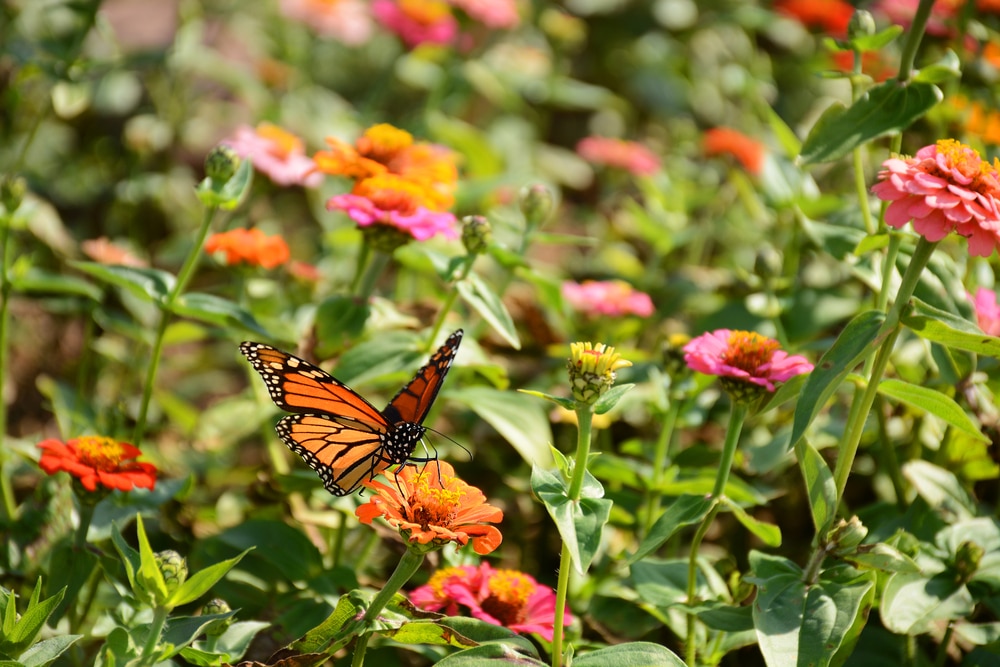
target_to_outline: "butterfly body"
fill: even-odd
[[[426,431],[422,423],[430,409],[455,356],[462,337],[462,329],[449,336],[446,342],[417,373],[415,377],[397,393],[384,410],[380,411],[364,398],[321,369],[298,357],[261,343],[243,342],[239,349],[263,379],[274,402],[279,408],[295,414],[281,418],[276,427],[279,437],[315,471],[332,494],[342,496],[353,492],[365,481],[391,466],[406,463]]]

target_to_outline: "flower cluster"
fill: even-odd
[[[731,128],[719,127],[706,131],[703,137],[703,152],[708,157],[728,154],[733,156],[743,167],[746,171],[753,175],[759,175],[764,166],[765,150],[761,143]]]
[[[451,465],[441,461],[431,461],[419,471],[409,465],[396,472],[387,471],[383,473],[388,483],[367,480],[363,485],[375,493],[367,503],[358,507],[355,513],[362,523],[369,524],[377,517],[381,516],[398,530],[411,547],[423,551],[435,550],[451,541],[461,546],[471,541],[475,552],[481,555],[489,554],[500,545],[503,536],[494,525],[503,519],[503,511],[486,503],[482,491],[457,478]]]
[[[84,436],[63,442],[49,438],[38,445],[42,452],[39,463],[40,468],[50,475],[60,471],[66,471],[79,481],[86,490],[92,492],[97,491],[99,485],[107,489],[129,491],[136,487],[153,489],[156,481],[157,469],[153,464],[134,461],[142,452],[133,445],[102,436]]]
[[[437,571],[427,584],[412,591],[409,598],[418,606],[429,611],[441,611],[452,616],[464,613],[463,606],[474,618],[522,633],[536,633],[548,641],[552,641],[554,629],[556,596],[553,590],[542,586],[530,575],[510,569],[494,569],[488,562],[482,562],[479,567],[465,566],[446,568]],[[572,617],[567,608],[564,618],[564,625],[572,623]]]
[[[322,172],[354,179],[354,186],[350,194],[335,196],[327,202],[327,209],[344,211],[362,228],[377,226],[397,230],[404,239],[424,240],[439,233],[449,239],[458,238],[459,233],[455,217],[446,211],[453,203],[458,178],[454,155],[442,146],[415,141],[409,133],[387,124],[379,124],[370,128],[352,145],[334,138],[327,138],[329,149],[315,154],[316,165]]]
[[[656,173],[660,167],[660,160],[654,153],[644,146],[636,142],[613,138],[591,136],[583,139],[576,146],[577,153],[584,159],[594,164],[624,169],[635,175],[650,175]]]
[[[701,373],[718,376],[731,381],[724,385],[728,389],[735,389],[743,385],[756,385],[770,392],[776,391],[775,382],[784,382],[794,376],[812,371],[813,365],[801,356],[788,354],[780,349],[778,341],[747,331],[720,329],[694,338],[684,346],[685,360],[690,368]]]
[[[290,251],[287,244],[281,236],[268,236],[258,228],[248,229],[239,228],[210,236],[205,244],[205,251],[211,254],[218,252],[223,253],[226,264],[231,265],[243,263],[253,266],[260,266],[266,269],[272,269],[287,262],[290,257]]]
[[[317,171],[315,163],[305,153],[304,145],[301,139],[278,126],[268,123],[260,123],[256,129],[245,126],[238,127],[233,137],[224,141],[241,157],[251,160],[255,169],[267,175],[271,180],[280,185],[302,185],[308,187],[317,187],[324,176]]]
[[[648,294],[636,290],[626,282],[619,280],[599,281],[587,280],[580,283],[573,281],[565,281],[561,287],[563,298],[576,310],[594,317],[609,316],[616,317],[630,314],[646,317],[653,315],[654,309],[652,300]]]
[[[973,148],[949,138],[920,149],[914,157],[898,156],[885,161],[877,183],[871,189],[882,200],[891,202],[885,212],[885,223],[899,229],[912,219],[914,229],[929,241],[939,241],[952,231],[968,238],[970,255],[988,257],[1000,244],[1000,174],[997,161],[992,164],[982,159]]]

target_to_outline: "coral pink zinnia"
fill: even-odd
[[[578,142],[576,149],[577,153],[587,161],[595,164],[624,169],[635,175],[650,175],[657,172],[660,167],[660,160],[651,150],[636,142],[613,138],[594,136],[588,136]]]
[[[136,487],[153,489],[156,481],[157,469],[153,464],[134,461],[142,452],[133,445],[102,436],[84,436],[63,442],[52,438],[37,444],[43,451],[38,465],[49,475],[64,470],[79,480],[85,489],[92,492],[97,490],[98,485],[111,489],[129,491]]]
[[[891,202],[885,213],[886,224],[899,229],[912,219],[914,230],[931,242],[939,241],[952,231],[968,238],[970,255],[987,257],[1000,245],[1000,175],[997,163],[992,164],[982,159],[974,149],[953,139],[947,139],[921,148],[914,157],[898,156],[885,161],[877,183],[872,188],[872,192],[882,200]]]
[[[443,611],[449,615],[459,615],[460,606],[466,607],[475,618],[522,633],[536,633],[548,641],[552,641],[554,628],[556,596],[552,589],[541,585],[531,576],[515,570],[492,568],[488,562],[483,562],[479,567],[465,566],[440,569],[432,576],[428,584],[415,589],[409,596],[417,606],[430,611]],[[572,623],[572,617],[567,608],[564,617],[564,625]]]
[[[970,294],[969,297],[973,303],[978,325],[984,332],[991,336],[1000,336],[1000,306],[997,301],[997,295],[994,291],[980,287],[977,291],[974,297]]]
[[[694,338],[684,346],[685,360],[689,367],[695,371],[760,386],[771,392],[775,391],[775,382],[784,382],[794,376],[812,371],[813,365],[800,355],[791,356],[779,349],[779,342],[753,332],[719,329]]]
[[[594,316],[619,316],[632,314],[647,318],[654,313],[654,305],[649,295],[636,290],[629,284],[621,280],[599,281],[587,280],[580,283],[573,281],[565,281],[561,288],[564,299],[576,310]]]

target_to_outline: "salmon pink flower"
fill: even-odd
[[[752,332],[720,329],[694,338],[684,346],[685,360],[690,368],[701,373],[719,376],[730,382],[723,384],[728,388],[749,384],[760,386],[771,392],[775,391],[775,382],[784,382],[793,377],[813,370],[813,365],[800,355],[791,356],[779,349],[780,345],[777,341]]]
[[[970,293],[969,298],[973,303],[978,325],[982,331],[991,336],[1000,336],[1000,306],[997,301],[997,295],[994,291],[984,288],[979,288],[974,297]]]
[[[731,128],[720,127],[707,130],[703,138],[703,150],[706,156],[730,154],[752,175],[759,175],[763,168],[765,156],[764,146],[759,142]]]
[[[210,236],[205,244],[205,251],[211,254],[218,252],[223,253],[226,265],[231,265],[243,263],[253,266],[260,266],[266,269],[272,269],[288,261],[290,257],[289,247],[281,236],[268,236],[258,228],[248,229],[239,228]]]
[[[660,167],[660,160],[654,153],[644,146],[636,142],[613,138],[591,136],[583,139],[577,144],[576,151],[582,158],[594,164],[620,168],[625,170],[635,175],[650,175],[657,172]]]
[[[320,34],[337,39],[345,44],[358,45],[366,43],[372,34],[373,26],[368,4],[362,0],[280,0],[280,10],[285,16],[306,24]]]
[[[255,130],[247,126],[238,127],[233,138],[224,140],[237,154],[246,159],[250,159],[255,169],[265,174],[274,182],[280,185],[302,185],[308,187],[317,187],[322,181],[323,175],[317,171],[314,161],[305,154],[302,140],[278,126],[268,123],[260,123]]]
[[[153,489],[156,481],[157,469],[153,464],[134,461],[142,452],[133,445],[102,436],[83,436],[63,442],[49,438],[38,445],[43,451],[38,465],[48,474],[52,475],[60,471],[66,471],[79,481],[87,491],[97,491],[99,485],[107,489],[129,491],[136,487]]]
[[[452,15],[448,4],[439,0],[373,0],[372,10],[375,17],[385,28],[399,36],[408,47],[413,48],[423,43],[438,44],[450,44],[455,38],[458,31],[458,23]]]
[[[437,571],[426,585],[415,589],[409,597],[417,606],[430,611],[442,611],[451,616],[458,615],[465,607],[475,618],[522,633],[536,633],[548,641],[552,641],[554,631],[556,596],[552,589],[541,585],[530,575],[511,569],[495,569],[487,562],[482,562],[479,567],[465,566],[446,568]],[[566,608],[563,624],[568,625],[574,620]]]
[[[644,317],[650,317],[654,311],[652,300],[648,294],[635,290],[632,286],[622,280],[599,281],[587,280],[580,283],[573,281],[565,281],[562,285],[562,293],[564,298],[575,310],[595,317],[610,316],[615,317],[632,314]]]
[[[398,472],[384,471],[387,483],[371,480],[362,483],[375,493],[367,503],[358,507],[355,513],[362,523],[369,524],[379,515],[396,528],[412,548],[427,551],[439,548],[452,541],[462,547],[471,541],[476,554],[484,555],[493,552],[502,542],[501,532],[493,524],[501,522],[504,516],[501,510],[488,504],[481,490],[455,477],[453,467],[444,461],[431,461],[418,472],[413,466],[404,466]]]
[[[872,192],[882,200],[891,202],[885,212],[885,223],[899,229],[912,219],[914,230],[931,242],[939,241],[952,231],[968,238],[970,255],[988,257],[1000,244],[1000,175],[997,163],[992,164],[982,159],[974,149],[949,138],[920,149],[914,157],[898,156],[885,161],[877,183],[872,188]]]
[[[128,249],[113,242],[103,236],[96,239],[85,240],[81,244],[82,252],[93,260],[102,264],[121,265],[135,267],[148,267],[148,262],[137,256]]]

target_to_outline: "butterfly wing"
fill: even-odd
[[[297,414],[282,418],[275,428],[284,443],[304,460],[320,477],[326,489],[336,496],[351,495],[366,479],[371,479],[389,466],[399,462],[390,457],[386,448],[385,433],[359,422],[324,414]]]
[[[455,357],[463,336],[463,330],[459,329],[451,335],[408,384],[401,389],[382,412],[386,420],[393,425],[408,422],[420,425],[432,406],[435,399]]]
[[[360,395],[319,368],[300,358],[262,343],[245,342],[240,345],[240,350],[263,379],[275,404],[285,411],[303,414],[324,414],[358,422],[373,431],[387,432],[391,427],[381,412]]]

